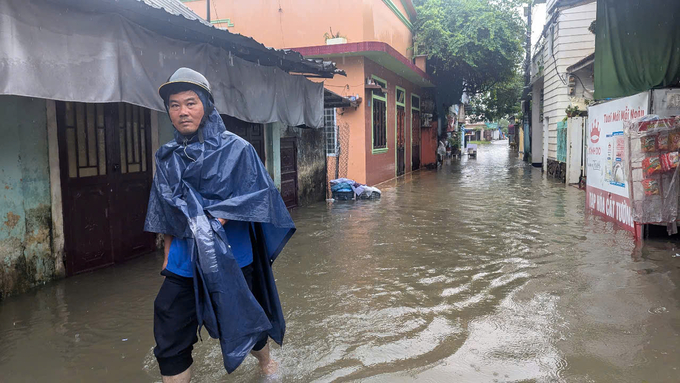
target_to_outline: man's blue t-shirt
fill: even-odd
[[[229,220],[224,226],[225,232],[234,257],[241,268],[251,264],[253,260],[253,256],[249,231],[249,222]],[[191,256],[188,252],[188,246],[187,241],[194,239],[180,238],[173,238],[170,248],[168,258],[167,270],[180,276],[187,277],[193,277],[192,271]]]

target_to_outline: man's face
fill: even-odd
[[[204,114],[204,107],[196,92],[189,90],[174,94],[169,97],[168,109],[170,118],[173,125],[181,134],[186,136],[194,134],[198,129]]]

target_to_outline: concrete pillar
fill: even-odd
[[[155,159],[155,154],[160,147],[159,130],[158,112],[154,110],[150,110],[151,138],[152,160],[152,171],[155,177],[156,166]]]
[[[549,148],[548,145],[548,141],[549,117],[545,116],[544,115],[543,126],[543,137],[545,138],[543,141],[543,169],[546,173],[547,172],[547,168],[548,152]]]
[[[268,171],[274,182],[276,187],[280,190],[281,186],[281,164],[280,147],[281,131],[283,124],[276,122],[265,125],[265,148],[266,166]]]
[[[51,209],[52,227],[52,253],[55,258],[55,277],[64,277],[66,273],[64,266],[64,234],[63,211],[60,168],[56,105],[55,100],[46,100],[47,135],[48,141],[49,174],[50,178]]]
[[[532,156],[531,160],[534,167],[541,167],[544,161],[543,152],[543,125],[540,120],[541,98],[541,93],[543,85],[542,81],[533,85],[532,98],[532,107],[531,124],[532,128],[531,132],[532,136],[532,146],[531,150]]]

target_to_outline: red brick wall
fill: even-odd
[[[405,173],[411,172],[411,94],[417,94],[422,98],[424,93],[422,89],[414,85],[410,82],[369,59],[364,60],[365,77],[369,78],[374,75],[387,81],[387,145],[389,150],[384,153],[372,154],[372,124],[371,117],[372,103],[369,107],[371,93],[366,92],[366,109],[365,113],[366,133],[366,181],[368,185],[373,185],[396,177],[396,86],[402,87],[406,91],[405,100]]]

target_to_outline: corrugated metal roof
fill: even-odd
[[[193,11],[177,0],[47,0],[58,4],[66,9],[73,7],[89,12],[98,13],[113,13],[118,14],[147,29],[171,38],[183,41],[199,43],[207,43],[224,49],[243,59],[265,66],[275,66],[290,73],[302,74],[313,77],[331,78],[336,74],[345,75],[345,72],[336,68],[335,63],[318,59],[305,59],[300,53],[288,50],[278,50],[267,47],[250,37],[232,33],[225,29],[218,28],[196,15]]]
[[[287,49],[281,50],[277,50],[273,48],[267,47],[250,37],[232,33],[225,29],[216,27],[206,20],[197,15],[195,12],[178,0],[137,0],[157,9],[159,8],[175,16],[182,16],[188,20],[197,21],[206,26],[219,31],[218,33],[225,33],[247,41],[250,44],[254,43],[270,51],[270,53],[279,53],[287,59],[291,59],[295,61],[299,61],[301,65],[294,69],[286,69],[297,73],[307,73],[313,66],[315,74],[321,77],[330,77],[324,74],[332,73],[335,74],[345,75],[345,72],[336,68],[333,62],[316,59],[305,59],[297,52]]]
[[[152,7],[157,8],[161,8],[165,10],[165,11],[174,15],[178,15],[183,16],[189,20],[196,20],[207,26],[214,27],[208,22],[199,16],[188,7],[184,5],[181,1],[177,0],[137,0],[143,2]]]

